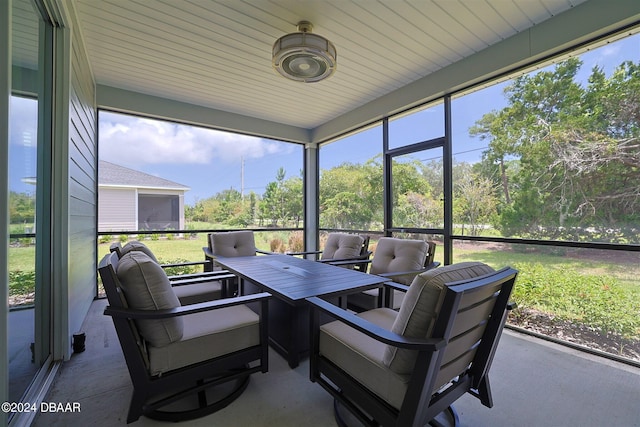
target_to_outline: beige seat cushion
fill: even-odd
[[[374,393],[395,407],[399,409],[405,395],[410,377],[406,375],[400,375],[394,372],[383,363],[383,359],[387,345],[379,342],[352,328],[339,321],[334,321],[320,327],[320,354],[332,361]],[[397,312],[387,308],[379,308],[358,314],[359,316],[385,329],[390,330],[398,314]]]
[[[151,250],[144,244],[138,241],[129,241],[121,250],[121,254],[123,255],[128,253],[132,251],[139,251],[143,252],[149,256],[154,262],[159,263],[157,259]]]
[[[440,310],[445,293],[445,284],[461,280],[469,279],[495,272],[491,267],[479,262],[464,262],[429,270],[416,276],[407,292],[391,331],[397,334],[414,338],[427,338],[431,337],[434,324]],[[415,364],[416,355],[413,351],[397,349],[389,346],[386,350],[383,359],[385,366],[389,366],[391,370],[399,374],[408,374],[412,372]]]
[[[428,252],[428,246],[427,242],[420,240],[402,239],[383,237],[378,241],[372,261],[370,269],[370,274],[378,274],[399,272],[414,271],[424,269],[424,265]],[[415,275],[408,275],[392,279],[396,282],[409,285],[413,279]]]
[[[253,231],[235,231],[231,232],[209,233],[210,244],[213,253],[218,256],[229,257],[252,256],[256,255],[256,249]]]
[[[180,303],[171,286],[168,278],[162,268],[143,251],[129,251],[120,258],[116,272],[129,307],[142,310],[155,310],[179,307]],[[181,339],[183,334],[183,321],[179,318],[166,319],[138,320],[136,322],[140,333],[152,346],[161,347]]]
[[[181,339],[163,347],[148,347],[151,374],[155,375],[193,364],[256,345],[260,344],[259,316],[246,306],[240,305],[183,316],[184,322],[184,331]]]
[[[350,259],[358,257],[360,255],[364,239],[359,235],[343,233],[331,233],[327,240],[322,254],[321,259]]]

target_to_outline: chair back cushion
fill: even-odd
[[[121,256],[132,251],[140,251],[148,255],[154,262],[159,263],[157,259],[151,250],[144,244],[138,241],[129,241],[120,251],[120,256]]]
[[[253,231],[235,231],[231,232],[224,232],[210,233],[209,236],[210,242],[209,242],[212,252],[216,255],[228,257],[252,256],[256,255],[256,251],[254,235]]]
[[[445,284],[462,280],[470,279],[487,274],[493,273],[495,270],[485,264],[478,262],[464,262],[429,270],[416,276],[410,286],[405,296],[391,332],[411,338],[430,338],[446,292]],[[410,374],[414,368],[416,357],[415,351],[402,350],[388,346],[385,351],[383,363],[398,374]]]
[[[424,265],[428,252],[428,246],[427,242],[420,240],[402,239],[386,237],[382,237],[378,242],[372,261],[370,269],[370,274],[376,274],[414,271],[424,269]],[[394,279],[406,285],[410,285],[413,276],[409,275],[406,283],[400,279]]]
[[[321,259],[350,259],[357,258],[361,253],[362,247],[364,240],[362,236],[353,234],[341,233],[330,233],[327,240],[322,254]]]
[[[129,307],[133,309],[148,310],[170,309],[180,306],[180,302],[173,291],[168,278],[163,269],[145,253],[141,251],[130,251],[122,256],[118,263],[117,274],[121,286]],[[181,339],[183,334],[183,319],[177,318],[164,319],[137,320],[136,323],[140,333],[151,346],[161,347]]]

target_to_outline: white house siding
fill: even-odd
[[[98,231],[138,230],[137,209],[137,193],[135,188],[127,188],[117,189],[100,187],[99,194]]]

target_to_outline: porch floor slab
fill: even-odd
[[[471,395],[463,396],[456,405],[462,426],[471,427],[524,426],[601,426],[640,427],[640,369],[505,329],[490,374],[494,408],[487,408]],[[85,321],[86,351],[74,355],[62,367],[45,401],[57,403],[80,403],[81,413],[38,413],[33,426],[111,426],[126,425],[126,417],[132,386],[111,319],[103,314],[106,300],[96,300]],[[292,370],[278,354],[272,351],[270,355],[270,371],[266,374],[254,374],[246,391],[231,405],[207,417],[179,424],[185,426],[202,426],[233,427],[243,426],[314,427],[335,426],[332,399],[320,386],[308,380],[308,359]],[[134,426],[154,426],[167,424],[142,417]]]

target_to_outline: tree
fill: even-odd
[[[443,185],[444,181],[443,178],[444,174],[443,167],[443,163],[441,159],[437,160],[430,160],[429,162],[420,164],[420,168],[421,174],[431,189],[430,197],[435,200],[439,200],[443,198]]]
[[[10,190],[9,197],[9,219],[11,224],[22,223],[29,223],[33,224],[35,221],[35,198],[27,193],[18,193]]]
[[[320,218],[321,226],[331,228],[368,229],[373,222],[382,223],[382,165],[374,158],[362,164],[344,163],[329,170],[323,170],[320,179]]]
[[[260,204],[259,205],[260,215],[262,220],[269,220],[271,226],[277,226],[279,215],[279,195],[277,182],[269,182],[267,185]]]
[[[397,205],[399,198],[410,193],[419,194],[426,196],[430,198],[432,189],[429,183],[422,174],[423,168],[423,164],[417,160],[411,160],[406,162],[393,161],[392,168],[392,198],[394,206]]]
[[[249,195],[249,199],[248,214],[251,219],[250,223],[253,224],[255,221],[257,213],[257,208],[258,198],[255,192],[251,191]]]
[[[276,181],[268,183],[260,205],[260,211],[261,221],[267,219],[271,221],[271,226],[278,226],[279,222],[282,226],[286,226],[289,221],[293,221],[297,226],[302,218],[302,202],[303,198],[302,189],[302,177],[294,177],[286,179],[286,172],[283,168],[279,168],[276,175]]]
[[[285,208],[285,214],[287,218],[293,222],[294,227],[299,227],[303,217],[303,181],[301,177],[292,177],[283,182],[283,188]]]
[[[490,179],[471,173],[466,175],[456,182],[454,202],[454,222],[463,224],[469,224],[470,229],[468,234],[474,236],[478,235],[483,225],[491,223],[491,219],[496,213],[497,198],[495,196],[495,190],[493,182]]]
[[[209,198],[197,201],[193,207],[186,207],[185,214],[188,220],[199,221],[224,224],[234,226],[246,226],[252,224],[254,216],[251,210],[251,205],[246,204],[239,191],[234,189],[228,189],[220,192]]]
[[[392,162],[392,197],[394,209],[392,217],[394,226],[419,227],[440,226],[443,218],[443,210],[441,204],[437,201],[441,195],[436,200],[432,196],[432,188],[424,175],[427,171],[418,159],[405,162]]]
[[[504,90],[510,105],[499,111],[493,111],[482,117],[470,131],[470,135],[489,140],[489,148],[483,155],[484,171],[493,173],[497,169],[501,190],[500,225],[506,235],[576,239],[585,236],[585,230],[597,230],[592,238],[604,238],[605,231],[614,228],[621,230],[625,223],[637,222],[640,191],[640,145],[638,141],[640,121],[640,66],[630,62],[622,63],[608,79],[598,67],[593,69],[586,87],[577,83],[575,77],[582,64],[578,59],[573,58],[557,64],[554,68],[517,78]],[[609,235],[606,239],[622,238]]]
[[[434,228],[442,226],[443,216],[443,204],[427,195],[410,191],[399,196],[398,202],[393,211],[394,225],[421,228]]]

